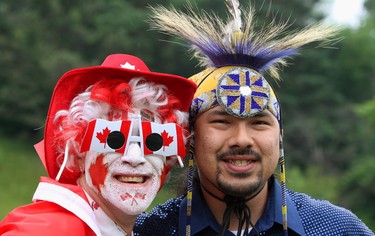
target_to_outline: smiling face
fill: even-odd
[[[128,215],[138,215],[147,209],[155,197],[161,185],[161,175],[164,168],[165,157],[160,155],[149,155],[143,156],[140,142],[130,142],[126,152],[122,154],[113,152],[109,153],[100,153],[93,151],[88,151],[84,163],[85,174],[83,179],[84,183],[84,188],[95,201],[99,202],[99,206],[108,208],[110,211],[124,213]],[[133,125],[133,136],[139,135],[138,130],[138,122]]]
[[[222,107],[217,106],[198,116],[194,124],[194,132],[195,156],[198,167],[198,171],[201,183],[205,188],[217,193],[217,189],[226,194],[242,197],[250,197],[259,191],[266,185],[267,181],[276,169],[279,157],[279,151],[280,131],[278,121],[272,113],[266,110],[255,116],[247,119],[237,118],[226,113]]]

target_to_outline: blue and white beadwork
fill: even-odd
[[[230,114],[242,118],[249,118],[265,110],[270,100],[270,95],[271,87],[261,74],[249,68],[242,67],[238,67],[227,71],[219,80],[216,91],[216,96],[218,103]]]

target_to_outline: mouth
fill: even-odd
[[[247,160],[223,160],[226,162],[232,165],[240,167],[242,166],[246,166],[255,161]]]
[[[241,156],[237,157],[233,156],[231,157],[229,157],[221,160],[225,163],[226,168],[231,172],[236,173],[242,172],[240,173],[245,173],[251,172],[255,168],[257,161],[257,159],[253,157],[247,157]]]
[[[145,183],[148,179],[150,177],[144,176],[130,176],[118,175],[114,177],[120,182],[130,184],[140,184]]]

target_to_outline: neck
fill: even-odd
[[[130,220],[129,218],[124,221],[125,218],[121,219],[122,218],[116,218],[121,220],[114,220],[114,221],[118,226],[124,230],[127,236],[133,235],[132,234],[133,228],[137,217],[136,216],[132,216],[132,217]]]
[[[213,191],[207,189],[201,186],[203,196],[209,208],[213,214],[216,220],[220,224],[222,224],[223,216],[227,205],[224,201],[225,194],[216,188],[212,189]],[[260,191],[251,196],[244,197],[245,203],[249,208],[251,212],[251,222],[254,226],[257,221],[258,221],[262,214],[266,206],[268,193],[268,181]],[[230,217],[230,221],[229,230],[237,230],[239,221],[234,212]]]

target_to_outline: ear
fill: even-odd
[[[81,173],[81,175],[85,173],[85,161],[86,153],[88,152],[81,154],[76,156],[76,159],[79,170]]]
[[[174,166],[176,164],[177,160],[177,156],[170,156],[166,158],[166,165],[170,166]]]

